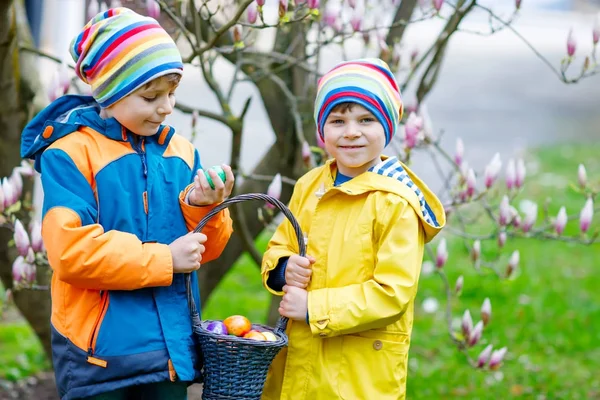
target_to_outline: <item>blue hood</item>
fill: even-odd
[[[39,160],[42,152],[55,141],[71,133],[76,132],[81,126],[87,126],[115,140],[124,141],[123,128],[115,118],[103,119],[99,115],[101,108],[92,96],[72,95],[65,95],[54,101],[33,118],[23,130],[21,140],[21,157],[35,160],[35,169],[41,173],[41,169]]]

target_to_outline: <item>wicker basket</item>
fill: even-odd
[[[288,341],[285,331],[288,319],[280,316],[275,328],[253,323],[252,328],[261,331],[270,331],[277,337],[277,341],[260,341],[233,336],[219,335],[204,329],[211,321],[201,320],[193,298],[191,287],[191,273],[187,278],[187,292],[192,320],[193,331],[202,351],[201,357],[204,363],[203,372],[203,400],[260,400],[267,373],[273,359],[282,348],[287,345]],[[200,232],[211,218],[232,204],[250,200],[260,200],[270,203],[281,211],[291,223],[296,233],[301,256],[305,256],[306,248],[304,238],[298,222],[287,207],[280,201],[270,196],[263,194],[243,194],[226,200],[208,213],[199,223],[194,232]]]

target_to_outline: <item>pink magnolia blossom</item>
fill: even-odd
[[[505,177],[506,185],[507,189],[510,190],[515,186],[516,176],[516,168],[515,163],[513,159],[510,159],[507,164]]]
[[[448,258],[448,254],[446,240],[445,238],[442,238],[437,248],[436,259],[436,267],[438,268],[442,268],[445,264],[446,263]]]
[[[350,21],[350,24],[354,32],[356,32],[360,31],[362,23],[362,16],[360,12],[359,11],[355,11]]]
[[[461,330],[464,337],[467,338],[470,336],[471,332],[473,329],[473,323],[471,315],[469,310],[465,310],[461,322]]]
[[[507,239],[507,235],[506,232],[503,231],[499,233],[498,238],[498,244],[499,248],[505,247],[504,246],[505,244]]]
[[[490,358],[491,352],[492,354],[493,345],[490,344],[479,354],[477,362],[477,368],[483,368],[487,363]]]
[[[485,298],[480,311],[481,312],[481,316],[484,326],[488,325],[490,320],[492,311],[490,299],[489,298]]]
[[[22,194],[23,186],[23,180],[21,175],[18,169],[20,167],[15,167],[17,168],[14,168],[10,178],[9,178],[15,191],[16,198],[20,198]]]
[[[499,224],[502,226],[506,226],[511,220],[511,210],[508,196],[504,195],[502,199],[500,204],[499,217]]]
[[[495,154],[489,164],[485,167],[484,176],[484,181],[487,188],[491,187],[495,181],[501,169],[502,164],[499,153],[495,153]]]
[[[33,177],[35,173],[32,163],[26,160],[22,160],[20,166],[16,167],[21,175],[21,176],[28,177]]]
[[[256,4],[260,7],[264,6],[265,2],[265,0],[256,0]]]
[[[232,31],[231,32],[234,43],[240,43],[242,40],[243,29],[241,24],[236,24],[232,27]]]
[[[572,28],[569,32],[567,39],[567,53],[569,57],[573,57],[574,56],[576,51],[577,45],[576,39],[573,36],[573,32]]]
[[[474,170],[471,168],[469,168],[467,173],[466,182],[467,186],[466,193],[468,197],[472,197],[474,195],[476,186],[476,180]]]
[[[463,275],[460,275],[457,279],[455,283],[455,293],[460,294],[462,291],[464,284],[464,279]]]
[[[524,161],[522,159],[518,159],[516,165],[515,186],[516,188],[520,188],[523,186],[526,175],[526,169]]]
[[[583,233],[587,232],[591,224],[593,217],[594,211],[592,198],[590,196],[587,200],[583,208],[580,213],[580,229]]]
[[[444,0],[432,0],[433,2],[433,6],[435,9],[435,10],[439,12],[442,7]]]
[[[469,347],[472,347],[477,344],[480,340],[482,336],[484,325],[483,326],[483,321],[479,321],[475,326],[471,332],[468,339],[468,343],[467,343]]]
[[[146,0],[146,3],[147,15],[152,18],[157,19],[160,17],[160,5],[154,0]]]
[[[462,165],[464,154],[464,144],[462,139],[461,138],[457,138],[456,143],[456,147],[454,160],[457,165],[460,166]]]
[[[423,121],[421,117],[418,117],[415,113],[411,113],[408,118],[404,128],[405,128],[405,146],[410,149],[414,148],[416,145],[418,140],[419,134],[421,130],[423,125]]]
[[[507,349],[508,348],[504,347],[500,349],[493,352],[490,359],[489,364],[489,368],[493,370],[495,370],[499,368],[505,355],[507,351]]]
[[[563,205],[563,207],[561,207],[557,216],[554,222],[554,228],[557,234],[560,235],[562,234],[566,226],[568,217],[567,216],[566,209]]]
[[[357,4],[356,5],[356,0],[348,0],[348,2],[349,6],[353,9],[355,9]]]
[[[308,0],[307,3],[309,9],[318,9],[320,5],[320,1],[318,0]]]
[[[250,24],[254,24],[257,20],[258,14],[257,6],[256,2],[252,2],[248,7],[246,10],[247,14],[247,19]]]
[[[336,26],[337,22],[337,14],[333,8],[331,7],[326,7],[326,8],[323,14],[323,23],[327,26],[334,28]]]
[[[304,141],[302,145],[302,151],[301,149],[302,158],[304,162],[307,166],[311,164],[312,153],[310,147],[310,146],[307,141]]]
[[[6,177],[2,179],[2,188],[4,196],[4,209],[8,208],[17,202],[18,200],[17,192],[13,184],[11,179]]]
[[[524,213],[525,213],[521,228],[525,233],[529,232],[535,223],[537,219],[538,213],[538,206],[534,203],[530,203],[525,209]]]
[[[280,19],[284,17],[287,12],[288,8],[288,0],[279,0],[278,13]]]
[[[520,254],[518,250],[515,250],[512,254],[507,265],[506,276],[508,278],[512,275],[518,266],[519,264],[520,258]]]
[[[18,286],[21,284],[29,284],[35,282],[35,266],[29,263],[25,260],[23,256],[18,256],[13,263],[12,268],[12,275],[14,283]]]
[[[578,169],[578,181],[579,185],[583,188],[585,188],[587,184],[587,175],[585,166],[583,164],[579,164]]]
[[[24,227],[22,223],[19,219],[16,219],[14,225],[14,236],[15,246],[17,249],[19,254],[24,257],[26,256],[30,247],[30,240],[27,232]]]
[[[522,0],[515,0],[515,6],[518,11],[520,9]]]
[[[280,199],[281,195],[282,187],[282,181],[281,176],[278,172],[275,176],[271,183],[269,185],[267,191],[267,195],[268,195],[276,199]],[[270,209],[275,207],[269,204],[267,205]]]
[[[600,19],[596,18],[593,29],[592,33],[592,37],[594,46],[596,46],[600,40],[600,27],[599,20]]]
[[[32,249],[36,252],[40,252],[43,251],[44,246],[41,231],[41,225],[39,221],[35,220],[31,226],[30,233],[31,241],[31,245]]]
[[[473,261],[476,262],[480,259],[481,253],[481,244],[480,240],[475,240],[471,251],[471,256]]]

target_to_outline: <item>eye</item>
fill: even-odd
[[[343,124],[344,121],[340,119],[333,119],[328,122],[331,124]]]
[[[371,117],[365,117],[361,119],[361,122],[364,123],[370,123],[375,121],[375,118]]]
[[[155,100],[157,98],[155,97],[147,97],[143,96],[143,99],[148,102],[151,102]]]

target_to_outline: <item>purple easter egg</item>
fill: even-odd
[[[213,321],[208,324],[205,329],[213,333],[221,335],[227,335],[228,331],[225,325],[220,321]]]

